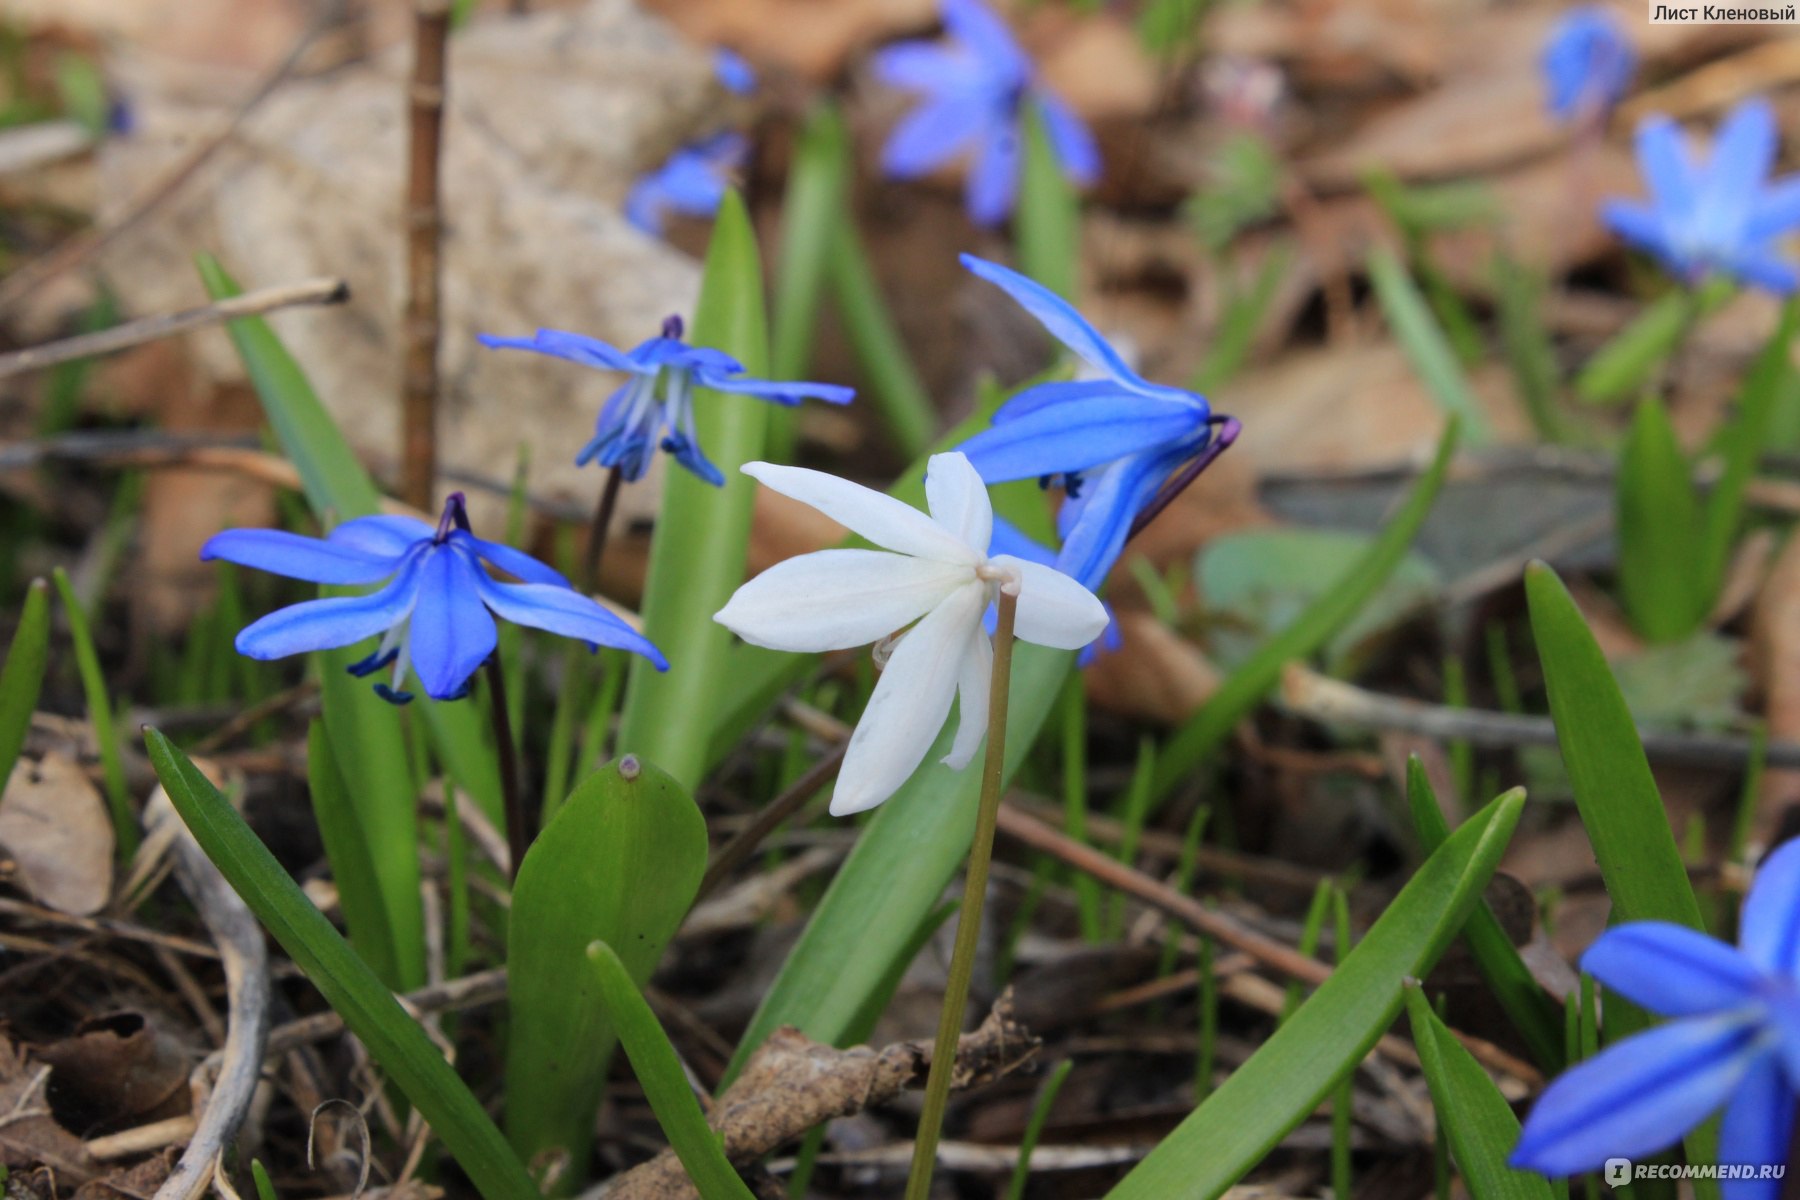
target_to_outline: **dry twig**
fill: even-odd
[[[414,507],[431,509],[436,471],[436,412],[440,323],[440,247],[441,221],[439,188],[450,6],[447,0],[418,0],[415,12],[414,67],[409,87],[409,145],[405,208],[408,292],[402,331],[403,347],[401,496]]]

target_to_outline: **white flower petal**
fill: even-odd
[[[771,489],[809,505],[877,545],[904,554],[946,562],[974,564],[980,561],[980,555],[918,510],[890,496],[819,471],[760,462],[746,463],[741,470]]]
[[[991,540],[993,523],[991,504],[986,486],[965,455],[957,451],[931,456],[925,480],[925,488],[931,519],[980,554],[986,554]]]
[[[851,737],[830,805],[832,815],[849,815],[879,805],[905,783],[924,758],[947,717],[968,646],[970,628],[978,626],[983,613],[986,588],[972,582],[953,593],[899,640]]]
[[[714,618],[748,642],[775,650],[812,652],[844,649],[874,642],[916,621],[973,576],[970,567],[879,550],[833,549],[801,555],[774,565],[740,587]]]
[[[983,624],[977,624],[971,631],[961,664],[958,681],[959,712],[957,733],[950,751],[941,761],[954,770],[961,770],[968,766],[981,743],[987,727],[993,667],[993,649],[992,642]]]
[[[1098,637],[1108,623],[1106,610],[1097,597],[1075,580],[1053,568],[1003,554],[990,560],[992,565],[1017,574],[1021,581],[1015,621],[1015,635],[1022,640],[1058,649],[1081,649]]]

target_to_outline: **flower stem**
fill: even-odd
[[[580,582],[582,591],[592,593],[598,585],[598,570],[607,540],[609,527],[623,479],[620,468],[616,466],[610,469],[599,498],[590,529]]]
[[[998,600],[986,752],[975,836],[971,848],[953,953],[930,1067],[905,1200],[927,1200],[974,966],[1002,788],[1016,596],[1002,586]]]
[[[511,877],[515,879],[531,842],[531,826],[519,777],[517,755],[508,707],[504,674],[497,651],[486,660],[485,668],[490,693],[489,706],[498,750]]]

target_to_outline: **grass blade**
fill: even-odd
[[[1474,1200],[1550,1200],[1554,1194],[1546,1178],[1509,1167],[1506,1161],[1519,1137],[1520,1125],[1510,1106],[1483,1069],[1431,1009],[1416,981],[1405,987],[1405,1000],[1414,1038],[1440,1126],[1446,1131],[1452,1155]]]
[[[299,888],[223,797],[178,748],[156,729],[145,729],[146,747],[157,774],[180,816],[212,862],[368,1050],[372,1058],[414,1104],[486,1200],[540,1200],[537,1190],[484,1110],[433,1043]]]
[[[851,219],[836,221],[829,267],[837,313],[865,376],[868,388],[858,394],[871,398],[899,452],[909,459],[922,455],[931,445],[938,423],[936,410],[884,299],[866,251]]]
[[[344,781],[323,721],[314,720],[308,732],[308,781],[314,816],[320,832],[352,946],[390,990],[404,990],[398,950],[370,840]]]
[[[79,674],[101,762],[106,795],[115,831],[117,849],[121,860],[129,860],[139,845],[138,821],[132,806],[115,726],[112,704],[86,615],[65,570],[57,566],[52,574],[68,622]]]
[[[1622,450],[1616,488],[1619,547],[1619,582],[1621,599],[1635,629],[1651,643],[1679,641],[1698,628],[1711,604],[1701,593],[1701,516],[1689,466],[1660,400],[1648,396],[1640,402]]]
[[[8,778],[23,746],[40,693],[47,666],[49,638],[48,584],[39,577],[29,585],[4,667],[0,672],[0,782]]]
[[[770,361],[772,378],[785,380],[803,378],[809,364],[820,302],[826,281],[837,222],[850,219],[844,210],[849,146],[844,123],[834,107],[826,103],[814,112],[799,135],[782,208],[781,236],[773,304]]]
[[[1441,408],[1463,423],[1470,444],[1481,444],[1492,439],[1486,416],[1462,369],[1451,344],[1405,267],[1390,251],[1377,248],[1369,258],[1370,279],[1389,326],[1419,376]]]
[[[632,659],[617,743],[621,753],[636,754],[665,770],[691,792],[704,772],[732,635],[711,619],[743,580],[756,483],[738,469],[763,454],[769,414],[768,406],[755,398],[699,391],[695,404],[698,441],[725,476],[724,488],[716,488],[683,469],[667,470],[653,540],[643,613],[645,632],[673,664],[660,675],[645,658]],[[729,193],[716,216],[691,342],[732,354],[753,377],[766,375],[769,347],[755,234],[741,199]]]
[[[1016,225],[1017,249],[1022,272],[1066,299],[1074,300],[1080,256],[1080,200],[1056,156],[1041,110],[1034,103],[1026,107],[1024,127],[1024,156]]]
[[[1221,744],[1238,722],[1275,687],[1286,664],[1314,653],[1351,620],[1400,563],[1442,486],[1457,438],[1457,423],[1453,419],[1438,445],[1434,460],[1392,519],[1359,560],[1295,620],[1267,641],[1229,676],[1206,704],[1183,724],[1160,753],[1151,789],[1155,799],[1167,797]]]
[[[726,1158],[717,1134],[707,1123],[686,1079],[680,1060],[624,963],[607,943],[598,940],[586,952],[598,985],[600,1003],[617,1032],[658,1122],[702,1200],[754,1200],[752,1192]]]
[[[1402,979],[1423,976],[1461,925],[1500,860],[1522,811],[1524,793],[1516,790],[1503,795],[1464,824],[1424,864],[1358,944],[1300,1009],[1109,1193],[1109,1200],[1164,1200],[1171,1196],[1216,1198],[1251,1171],[1287,1133],[1309,1115],[1387,1030],[1402,1005]]]
[[[1674,353],[1697,320],[1719,307],[1731,294],[1731,286],[1715,283],[1697,292],[1683,287],[1665,294],[1592,355],[1576,378],[1575,389],[1579,399],[1591,404],[1603,404],[1621,400],[1645,386],[1654,371]]]

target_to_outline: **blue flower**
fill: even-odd
[[[1621,997],[1673,1021],[1611,1046],[1554,1081],[1534,1106],[1511,1159],[1512,1165],[1557,1177],[1597,1168],[1609,1157],[1642,1158],[1670,1145],[1718,1109],[1725,1109],[1718,1157],[1721,1163],[1767,1165],[1786,1164],[1800,1086],[1800,842],[1789,842],[1765,860],[1743,909],[1738,949],[1684,927],[1662,922],[1632,922],[1606,932],[1583,956],[1581,967]],[[1735,1180],[1723,1183],[1726,1200],[1772,1200],[1780,1194],[1780,1180]]]
[[[465,694],[472,674],[496,648],[496,617],[587,642],[637,652],[663,671],[668,663],[654,645],[589,597],[576,592],[562,575],[523,552],[475,537],[470,531],[461,493],[451,495],[437,528],[407,516],[369,516],[346,521],[322,539],[267,529],[226,530],[207,540],[200,555],[324,585],[386,584],[368,595],[324,598],[303,602],[264,616],[239,632],[235,647],[246,656],[264,661],[309,651],[340,648],[381,633],[378,649],[349,670],[360,677],[392,665],[391,684],[377,683],[375,691],[396,704],[412,699],[400,689],[410,669],[432,699],[455,699]],[[499,583],[488,575],[484,562],[524,582]]]
[[[748,153],[748,141],[739,133],[726,131],[676,151],[661,167],[639,179],[629,193],[624,207],[628,221],[648,234],[661,235],[669,212],[698,218],[711,217],[717,210],[736,171],[743,165]]]
[[[1097,588],[1117,561],[1137,516],[1156,498],[1163,484],[1185,463],[1222,449],[1229,442],[1215,434],[1223,419],[1215,417],[1206,399],[1196,393],[1151,383],[1139,377],[1073,307],[1032,280],[990,262],[964,254],[965,267],[1000,287],[1102,377],[1041,384],[1021,392],[996,412],[992,425],[959,447],[989,484],[1027,478],[1062,481],[1067,495],[1057,517],[1062,545],[1055,566],[1092,589]]]
[[[1628,91],[1637,67],[1637,54],[1611,10],[1598,6],[1584,6],[1569,10],[1553,27],[1539,61],[1548,91],[1547,103],[1553,117],[1565,122],[1596,119],[1612,109]]]
[[[926,175],[965,150],[973,150],[974,164],[967,183],[966,202],[970,218],[979,225],[994,225],[1011,213],[1021,171],[1021,119],[1026,98],[1033,101],[1042,115],[1051,145],[1066,175],[1078,185],[1092,184],[1100,172],[1100,156],[1091,133],[1061,99],[1034,81],[1032,65],[1001,20],[978,0],[940,0],[941,15],[950,39],[947,43],[908,41],[885,48],[874,57],[874,68],[881,81],[923,95],[923,101],[894,130],[883,151],[883,169],[891,176],[904,179]]]
[[[729,48],[717,47],[714,53],[714,73],[719,82],[731,92],[742,95],[752,92],[757,84],[757,76],[753,67],[740,55]]]
[[[575,459],[579,466],[595,460],[603,467],[618,468],[626,482],[642,477],[657,446],[673,454],[682,465],[714,486],[723,486],[724,476],[703,454],[697,442],[693,409],[694,388],[756,396],[786,406],[797,406],[807,397],[843,404],[854,398],[854,389],[823,383],[767,381],[744,377],[744,366],[720,350],[684,344],[682,319],[672,316],[665,320],[662,335],[645,341],[626,353],[596,339],[552,329],[540,329],[533,338],[503,338],[483,334],[477,339],[488,347],[530,350],[600,369],[627,373],[630,377],[607,401],[598,417],[595,434]]]
[[[1792,293],[1800,283],[1795,264],[1777,254],[1776,239],[1800,225],[1800,175],[1769,183],[1778,137],[1774,113],[1766,101],[1752,98],[1733,109],[1718,130],[1710,157],[1703,166],[1695,159],[1675,122],[1664,116],[1649,117],[1638,127],[1637,156],[1650,193],[1649,203],[1613,199],[1602,208],[1605,221],[1619,236],[1658,257],[1670,271],[1691,285],[1716,270],[1777,293]]]

